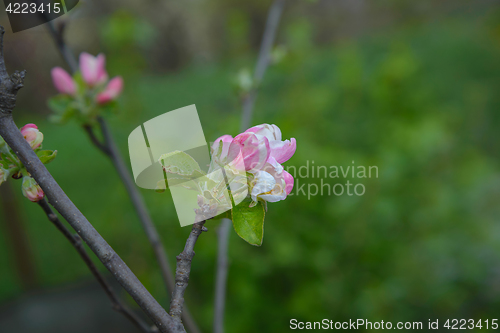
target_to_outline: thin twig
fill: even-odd
[[[95,134],[92,126],[88,124],[84,124],[83,127],[90,139],[92,143],[93,144],[106,155],[110,157],[112,153],[104,144],[102,144]]]
[[[269,9],[264,32],[254,73],[254,87],[242,101],[242,116],[240,126],[240,133],[250,127],[251,120],[255,102],[260,84],[269,65],[271,54],[280,20],[285,4],[286,0],[275,0]],[[228,240],[230,233],[231,224],[229,220],[224,219],[221,223],[220,227],[218,240],[219,244],[218,249],[216,273],[215,300],[214,325],[214,333],[224,333],[224,315],[228,268]]]
[[[84,247],[80,237],[76,234],[73,235],[62,223],[44,198],[37,202],[44,211],[47,217],[64,236],[70,241],[71,245],[75,248],[82,259],[96,279],[103,289],[113,305],[113,309],[121,313],[137,327],[142,331],[146,333],[158,332],[156,327],[152,328],[136,314],[132,311],[124,304],[121,301],[111,286],[95,265],[89,256]]]
[[[180,320],[183,311],[184,295],[186,289],[188,285],[191,268],[191,263],[195,254],[194,247],[199,236],[202,232],[208,230],[204,227],[205,221],[194,224],[186,242],[184,249],[177,258],[176,277],[176,283],[170,305],[170,314],[174,320]]]
[[[215,288],[216,292],[215,298],[214,317],[214,332],[224,332],[224,317],[225,309],[226,287],[228,271],[228,248],[230,229],[232,223],[230,219],[223,219],[217,231],[218,241],[217,267],[216,278],[216,284]]]
[[[169,263],[168,257],[158,232],[150,216],[143,199],[128,170],[110,132],[106,122],[102,117],[98,117],[99,126],[104,139],[104,144],[97,137],[92,126],[87,124],[83,126],[92,143],[107,156],[110,158],[120,178],[124,185],[149,241],[153,249],[154,254],[160,267],[161,274],[169,294],[173,292],[175,283],[173,273]],[[56,28],[53,21],[49,21],[47,25],[62,57],[68,65],[73,73],[78,70],[77,60],[72,52],[66,45],[63,34],[64,26]],[[190,333],[201,333],[195,321],[187,307],[185,305],[182,317],[185,326]]]
[[[254,87],[243,100],[243,109],[240,130],[241,132],[249,128],[256,98],[257,97],[258,89],[270,62],[272,47],[273,47],[279,22],[283,11],[286,0],[275,0],[269,10],[265,28],[254,73]]]
[[[3,54],[3,40],[4,28],[0,26],[0,134],[21,161],[27,170],[40,186],[50,202],[86,243],[104,265],[162,332],[172,333],[177,332],[186,332],[181,323],[175,320],[167,313],[142,284],[126,264],[102,237],[82,213],[78,209],[65,193],[49,172],[20,132],[12,117],[12,112],[15,107],[17,92],[24,84],[25,71],[16,72],[9,76],[6,69]]]

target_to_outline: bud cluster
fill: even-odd
[[[40,187],[32,177],[18,158],[2,138],[0,138],[0,185],[10,177],[14,179],[22,179],[22,194],[31,201],[36,202],[44,198],[44,193]],[[35,124],[27,124],[20,129],[21,133],[43,163],[46,164],[52,161],[57,156],[57,151],[42,150],[42,144],[44,137]]]
[[[103,53],[95,57],[85,52],[79,56],[79,71],[72,76],[61,67],[56,67],[52,69],[51,74],[54,86],[60,94],[49,100],[49,105],[56,114],[52,118],[57,122],[65,122],[71,118],[75,118],[86,124],[90,123],[105,110],[114,108],[114,103],[121,93],[123,88],[123,80],[121,76],[114,77],[110,81],[105,68],[105,57]]]

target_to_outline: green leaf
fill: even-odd
[[[72,97],[67,95],[58,95],[48,100],[48,105],[51,110],[55,113],[50,116],[50,120],[55,123],[61,123],[59,124],[65,123],[72,118],[77,116],[79,112]]]
[[[73,101],[73,98],[70,96],[61,94],[51,98],[48,100],[48,104],[49,108],[53,110],[55,113],[59,114],[63,114],[68,108]]]
[[[49,150],[41,150],[36,152],[37,155],[40,159],[43,164],[46,164],[50,162],[55,158],[57,154],[57,150],[53,151]]]
[[[261,246],[263,241],[264,231],[264,220],[265,214],[264,207],[260,201],[258,203],[255,207],[249,207],[250,202],[249,200],[245,200],[232,209],[232,218],[234,229],[239,236],[252,245]]]

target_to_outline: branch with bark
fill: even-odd
[[[81,238],[76,234],[72,234],[69,229],[65,227],[45,199],[38,201],[39,206],[43,209],[49,221],[53,223],[56,228],[60,231],[76,250],[95,278],[101,286],[113,305],[113,309],[118,312],[121,313],[137,327],[143,332],[148,333],[158,332],[157,327],[151,327],[121,301],[111,286],[93,262],[84,247]]]
[[[97,119],[100,133],[103,138],[102,142],[95,133],[95,128],[89,124],[84,125],[83,127],[92,143],[111,160],[121,180],[124,185],[145,232],[160,268],[161,274],[169,294],[173,293],[175,285],[174,275],[170,266],[167,253],[142,197],[120,153],[105,119],[99,116]],[[65,42],[64,37],[65,22],[58,27],[54,25],[53,21],[49,21],[47,24],[49,31],[54,40],[61,55],[73,73],[78,70],[77,60]],[[182,319],[187,329],[191,333],[201,333],[187,306],[184,306],[184,310],[182,314]]]
[[[28,143],[21,134],[12,117],[19,89],[23,87],[26,71],[16,71],[10,76],[6,69],[3,54],[3,42],[4,28],[0,26],[0,134],[17,156],[31,175],[43,190],[51,205],[61,214],[117,280],[155,324],[161,332],[186,332],[181,322],[173,319],[161,306],[141,283],[127,265],[97,231],[82,213],[78,209],[65,193],[49,172]]]
[[[180,320],[183,311],[184,299],[184,294],[188,285],[191,268],[191,263],[195,254],[194,247],[199,236],[203,232],[208,230],[204,227],[205,221],[194,224],[186,242],[184,250],[180,255],[176,257],[177,261],[176,275],[175,282],[175,286],[170,305],[170,315],[176,320]]]

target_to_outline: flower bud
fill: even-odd
[[[102,53],[95,57],[85,52],[80,54],[80,69],[83,79],[90,87],[100,84],[104,83],[109,78],[105,69],[105,57]]]
[[[61,94],[65,94],[73,96],[76,94],[76,85],[73,79],[65,70],[60,67],[56,67],[51,70],[52,81],[55,87]]]
[[[38,148],[41,144],[43,140],[43,134],[40,132],[35,124],[28,124],[21,128],[21,133],[24,137],[26,140],[34,150]]]
[[[31,201],[33,202],[37,202],[44,198],[44,193],[41,188],[36,182],[34,179],[28,176],[23,177],[22,190],[23,195]]]
[[[103,92],[98,94],[96,99],[97,99],[98,104],[104,104],[116,99],[120,94],[123,88],[123,81],[122,77],[118,76],[118,77],[113,78],[107,85],[104,91]]]

